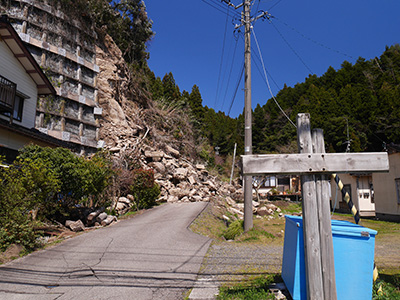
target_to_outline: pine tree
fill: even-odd
[[[193,114],[199,122],[203,122],[202,121],[204,117],[204,108],[202,105],[202,99],[199,88],[197,85],[193,85],[192,90],[189,96],[189,105]]]
[[[163,90],[165,99],[166,99],[171,102],[175,102],[180,100],[181,96],[179,89],[179,88],[176,84],[175,80],[172,73],[170,72],[163,77],[162,82]]]

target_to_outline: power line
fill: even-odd
[[[256,66],[258,71],[266,84],[267,84],[267,80],[266,82],[263,72],[260,69],[259,64],[258,66],[256,59],[255,61],[254,56],[253,54],[252,59]],[[271,74],[266,69],[264,70],[268,73],[267,74],[271,79],[277,88],[280,89],[279,85],[276,82]],[[258,55],[258,53],[252,48],[251,50],[254,55],[255,53],[255,56],[260,64],[264,64],[263,63]],[[242,38],[243,40],[243,36],[241,36]]]
[[[245,67],[244,62],[242,64],[242,69],[239,77],[237,83],[233,97],[229,108],[228,113],[227,115],[229,116],[237,93],[241,80],[242,79]]]
[[[225,49],[226,37],[227,27],[229,15],[228,16],[229,7],[228,5],[227,10],[227,14],[226,18],[224,35],[223,40],[223,44],[221,54],[221,58],[219,71],[217,85],[216,94],[214,104],[215,109],[216,107],[216,105],[218,96],[220,81],[221,73],[223,62]]]
[[[266,84],[267,84],[267,82],[264,77],[264,75],[258,64],[259,63],[263,64],[258,56],[255,57],[259,60],[257,62],[253,57],[253,62],[254,62],[257,69],[259,73],[263,79]],[[278,89],[280,89],[279,85],[276,82],[273,77],[268,71],[266,68],[266,71],[268,76],[273,82],[277,88]],[[251,53],[256,54],[253,50],[251,51],[253,52]]]
[[[227,12],[223,9],[225,9],[225,6],[222,6],[218,1],[217,3],[213,1],[209,0],[200,0],[203,2],[217,10],[223,13],[224,14],[228,14],[230,18],[231,17],[234,18],[240,16],[235,12],[232,13],[234,14],[229,14],[233,12],[231,11]]]
[[[319,46],[327,49],[349,58],[354,59],[352,56],[343,52],[332,48],[307,36],[292,26],[281,20],[275,17],[276,21],[277,20],[289,28],[294,31],[305,39],[306,39]]]
[[[282,0],[280,0],[277,2],[272,6],[267,10],[269,11],[280,3]]]
[[[228,90],[231,77],[234,63],[235,59],[236,52],[238,41],[239,40],[237,37],[234,50],[232,58],[232,62],[231,62],[229,74],[227,82],[226,87],[222,104],[221,109],[223,109],[225,102]]]
[[[294,127],[297,128],[297,127],[294,123],[287,115],[281,107],[273,94],[269,84],[268,78],[266,72],[265,66],[263,60],[262,55],[258,42],[257,38],[255,34],[254,28],[253,27],[251,31],[252,31],[256,44],[262,64],[266,81],[267,83],[268,89],[274,101],[283,114]]]
[[[287,44],[290,49],[297,57],[302,63],[309,71],[311,74],[315,74],[313,72],[304,61],[300,56],[290,44],[280,31],[278,29],[275,25],[270,19],[269,22],[274,28],[278,33],[286,44]]]

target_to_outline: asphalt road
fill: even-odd
[[[77,236],[54,247],[40,251],[0,266],[0,299],[38,299],[42,300],[53,299],[61,300],[70,299],[98,299],[171,299],[175,300],[183,298],[183,293],[194,285],[203,258],[212,240],[192,232],[187,228],[194,219],[205,207],[206,203],[192,203],[166,204],[152,209],[131,219],[121,221],[114,225]]]

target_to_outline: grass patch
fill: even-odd
[[[287,201],[285,206],[284,203],[285,203],[284,201],[280,201],[277,203],[274,204],[278,206],[281,208],[283,214],[292,214],[301,213],[302,211],[302,206],[301,202],[288,202]]]
[[[226,230],[226,226],[222,218],[222,211],[217,207],[213,205],[208,205],[206,209],[202,212],[190,226],[190,229],[194,232],[199,234],[213,239],[216,241],[223,241],[222,235],[222,231]]]
[[[132,217],[139,213],[141,211],[134,210],[130,210],[132,211],[129,211],[125,214],[119,217],[119,219],[127,219]]]
[[[239,283],[229,287],[225,286],[220,288],[220,292],[217,298],[219,300],[254,300],[275,299],[274,294],[269,291],[269,286],[273,283],[282,281],[280,275],[270,274],[266,276],[257,277],[251,280],[246,281],[246,283]]]
[[[277,238],[271,233],[258,226],[254,226],[254,227],[244,234],[237,239],[237,241],[242,242],[261,242],[261,241],[265,242],[266,239],[273,239]]]
[[[223,237],[227,240],[233,240],[238,236],[242,234],[244,230],[243,229],[243,220],[237,220],[233,222],[229,225],[229,226],[222,234]]]

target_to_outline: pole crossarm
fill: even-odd
[[[241,162],[242,174],[245,175],[282,174],[299,174],[303,175],[357,172],[357,173],[368,172],[389,172],[389,166],[388,155],[386,152],[370,153],[315,153],[293,154],[276,154],[254,155],[247,155],[241,156]]]
[[[243,6],[244,4],[245,3],[238,4],[240,5],[235,5],[229,1],[225,0],[221,0],[221,2],[223,2],[227,4],[229,6],[234,7],[232,8],[237,9]]]
[[[253,23],[259,19],[261,18],[271,20],[269,19],[274,17],[269,13],[267,11],[263,11],[260,15],[257,16],[252,18],[247,22],[252,23]],[[241,24],[236,24],[235,26],[235,30],[245,25],[247,23],[243,19]]]

